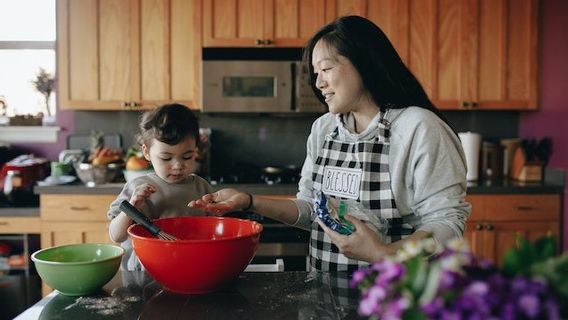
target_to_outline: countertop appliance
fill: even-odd
[[[271,61],[249,60],[204,60],[203,65],[203,74],[202,112],[238,112],[281,113],[324,113],[328,109],[315,96],[308,82],[308,71],[300,61]]]
[[[0,173],[0,186],[2,189],[2,202],[5,202],[5,206],[20,207],[30,207],[39,205],[39,196],[33,193],[33,188],[37,181],[40,181],[47,177],[49,170],[49,161],[44,158],[37,158],[32,155],[27,154],[16,157],[4,164]]]

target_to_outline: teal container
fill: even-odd
[[[119,268],[124,249],[118,246],[110,244],[96,244],[88,243],[86,244],[76,244],[53,247],[40,250],[33,253],[31,257],[42,280],[49,286],[64,295],[71,296],[79,296],[88,295],[97,291],[113,278]]]

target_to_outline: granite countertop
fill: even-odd
[[[119,272],[99,293],[84,297],[66,297],[54,291],[18,316],[16,320],[34,319],[217,319],[357,319],[356,309],[358,302],[358,290],[347,288],[348,278],[346,274],[332,275],[328,273],[288,272],[266,273],[242,273],[237,280],[218,292],[201,295],[181,295],[162,290],[162,287],[141,270],[133,272]]]
[[[560,184],[549,182],[523,182],[508,180],[494,181],[468,182],[467,191],[468,194],[546,194],[555,193],[562,194],[564,191],[564,186]],[[118,194],[122,189],[124,183],[111,183],[93,187],[87,187],[79,182],[71,184],[51,186],[36,186],[34,192],[38,194],[46,193],[47,194]],[[238,189],[242,191],[260,195],[290,195],[294,196],[298,190],[298,186],[295,182],[294,184],[275,184],[271,185],[265,184],[221,184],[213,186],[215,190],[229,187]]]

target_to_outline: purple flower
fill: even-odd
[[[387,293],[384,288],[377,286],[372,286],[367,292],[362,299],[359,304],[358,313],[363,316],[369,316],[373,314],[378,314],[381,308],[380,306],[381,302],[386,298]]]
[[[547,300],[544,307],[546,311],[546,315],[547,319],[552,320],[560,320],[560,314],[558,305],[555,300]]]
[[[381,286],[386,286],[390,283],[399,280],[405,273],[405,269],[404,265],[392,262],[388,264],[385,264],[385,268],[379,272],[378,276],[375,280],[375,283]]]
[[[452,270],[451,270],[446,269],[441,271],[440,279],[439,290],[447,290],[456,287],[461,276],[459,273]]]
[[[527,294],[521,295],[518,299],[518,306],[524,313],[525,314],[531,319],[536,318],[536,317],[540,312],[540,303],[538,297],[533,294],[529,293]]]
[[[405,297],[401,296],[388,304],[385,309],[384,312],[381,317],[381,320],[396,320],[401,319],[404,310],[408,309],[410,305],[410,303]]]
[[[444,305],[443,299],[440,297],[436,297],[429,302],[422,305],[421,307],[421,311],[425,313],[428,317],[433,318],[440,312]]]
[[[364,280],[368,273],[367,270],[369,269],[360,269],[353,272],[351,279],[349,283],[349,287],[352,288],[356,288],[360,282]]]

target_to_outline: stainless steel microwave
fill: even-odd
[[[326,107],[316,98],[308,82],[308,76],[307,69],[298,61],[266,61],[244,60],[240,61],[232,60],[204,60],[203,64],[202,89],[202,102],[201,106],[203,112],[235,112],[286,113],[299,112],[322,113],[327,111]]]

